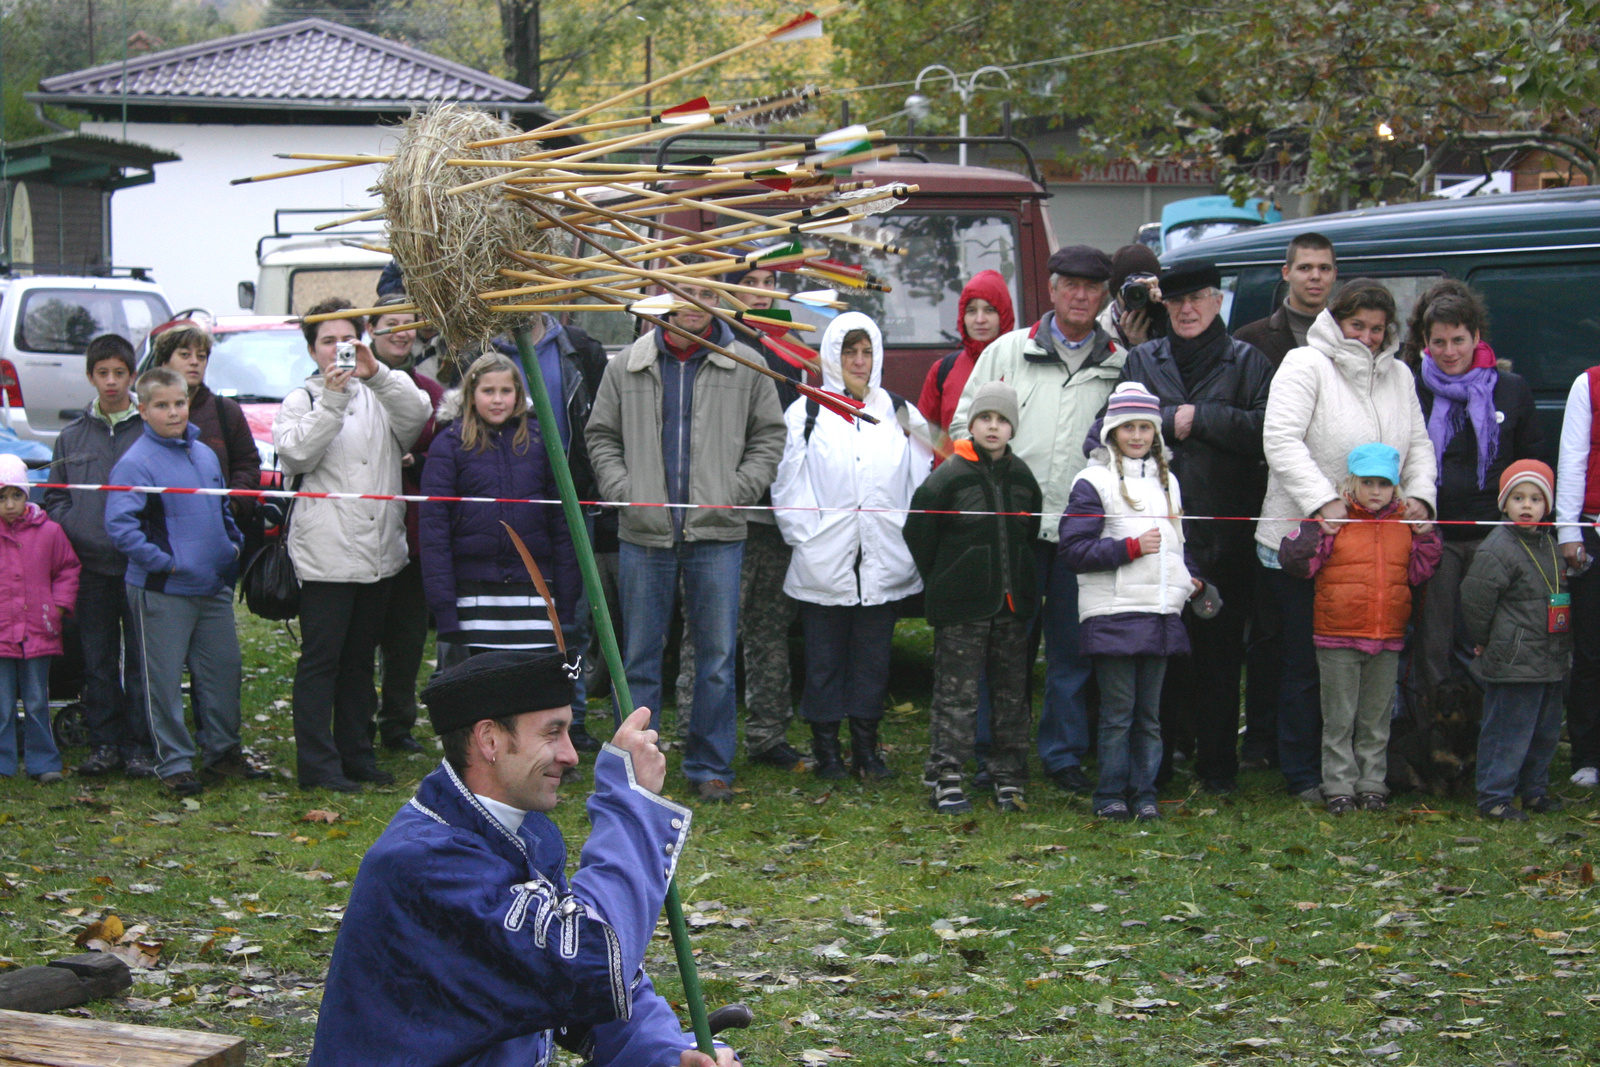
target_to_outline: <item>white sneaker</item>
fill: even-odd
[[[1576,786],[1590,788],[1600,786],[1600,769],[1590,766],[1580,768],[1571,775],[1570,781]]]

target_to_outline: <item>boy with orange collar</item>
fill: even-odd
[[[1030,658],[1029,627],[1039,602],[1032,545],[1039,534],[1042,493],[1030,469],[1008,446],[1019,414],[1016,390],[1004,381],[984,383],[973,398],[967,429],[971,436],[955,443],[954,453],[917,489],[902,533],[924,582],[927,620],[935,629],[935,674],[931,716],[931,745],[924,778],[933,790],[931,804],[941,814],[960,814],[973,808],[962,788],[963,766],[974,756],[979,682],[985,676],[990,687],[993,737],[989,761],[1000,811],[1022,810],[1031,722],[1026,686]]]

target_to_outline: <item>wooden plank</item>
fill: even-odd
[[[241,1037],[176,1030],[168,1028],[6,1011],[0,1011],[0,1065],[29,1065],[33,1067],[175,1067],[242,1067],[246,1058],[246,1040]]]

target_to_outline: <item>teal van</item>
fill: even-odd
[[[1360,277],[1378,279],[1395,295],[1403,326],[1421,292],[1446,275],[1466,281],[1483,295],[1491,315],[1486,341],[1529,382],[1542,415],[1548,457],[1554,461],[1565,399],[1575,377],[1600,361],[1600,188],[1583,187],[1369,208],[1263,226],[1176,249],[1162,257],[1165,265],[1210,258],[1220,266],[1226,298],[1223,314],[1231,331],[1270,314],[1287,294],[1280,272],[1289,240],[1300,232],[1315,231],[1327,236],[1335,245],[1341,283]]]

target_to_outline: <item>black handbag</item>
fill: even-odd
[[[300,609],[300,582],[289,551],[288,538],[294,498],[287,501],[277,537],[269,541],[252,555],[242,574],[238,597],[252,614],[273,621],[287,621],[297,617]],[[294,480],[291,489],[298,491],[303,475]]]

